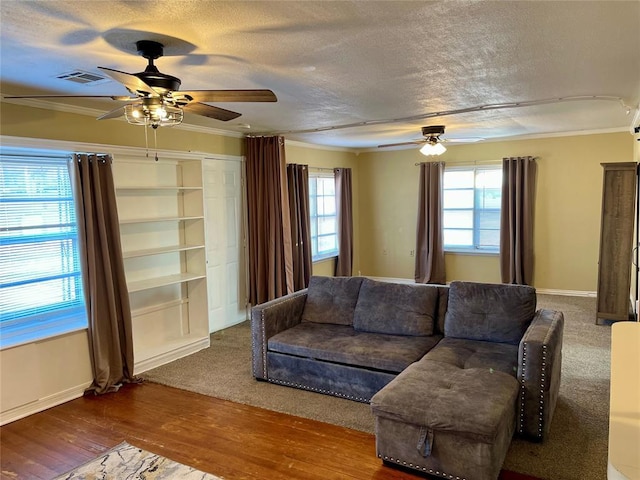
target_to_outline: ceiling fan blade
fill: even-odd
[[[485,140],[485,138],[481,137],[469,137],[465,138],[451,138],[443,139],[439,140],[442,142],[451,143],[472,143]]]
[[[191,90],[189,91],[180,91],[172,93],[174,97],[190,97],[193,101],[200,102],[276,102],[278,97],[270,90]]]
[[[3,95],[3,98],[12,99],[44,98],[109,98],[113,100],[124,101],[131,100],[131,96],[113,95]]]
[[[223,121],[229,121],[241,116],[241,114],[239,113],[197,102],[192,102],[183,107],[188,113],[192,113]]]
[[[400,143],[386,144],[382,145],[378,145],[378,148],[393,147],[397,146],[412,145],[417,145],[422,144],[427,142],[427,140],[419,140],[415,141],[405,142]]]
[[[103,71],[112,78],[125,86],[130,91],[133,93],[141,93],[153,97],[157,97],[162,96],[158,92],[135,75],[103,67],[96,67]]]
[[[97,118],[97,120],[101,120],[115,118],[119,117],[123,115],[125,110],[125,106],[121,106],[102,115]]]

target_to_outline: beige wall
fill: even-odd
[[[601,162],[615,162],[632,161],[634,157],[633,137],[628,133],[615,133],[447,146],[448,151],[438,158],[448,163],[464,163],[497,161],[506,156],[531,155],[537,157],[538,168],[535,211],[534,253],[535,259],[534,286],[544,289],[592,292],[596,290],[602,182]],[[415,227],[417,214],[418,168],[415,163],[427,160],[414,149],[398,151],[365,153],[360,155],[360,234],[363,241],[360,246],[360,260],[365,275],[413,278],[415,261],[410,252],[415,249]],[[500,281],[498,256],[446,254],[447,280]]]
[[[360,270],[360,253],[359,244],[360,240],[359,225],[359,216],[360,208],[358,200],[360,189],[358,156],[352,152],[334,149],[308,148],[292,142],[285,142],[285,153],[287,163],[307,164],[312,168],[332,169],[337,167],[352,168],[353,210],[354,246],[353,261],[353,271],[356,276]],[[333,276],[335,262],[334,258],[313,263],[312,270],[314,275]]]
[[[124,121],[115,119],[98,121],[89,116],[23,106],[6,103],[0,103],[1,126],[0,133],[7,136],[30,137],[75,142],[125,146],[132,147],[145,147],[144,129],[130,125]],[[241,155],[243,142],[242,138],[237,138],[190,131],[179,128],[162,128],[157,131],[157,147],[161,149],[185,151],[215,153],[229,155]],[[154,144],[153,134],[149,134],[150,155],[152,155]]]

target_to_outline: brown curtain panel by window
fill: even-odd
[[[309,195],[309,173],[307,165],[290,164],[286,166],[290,211],[293,258],[293,282],[295,292],[308,286],[312,268],[312,260],[310,234]]]
[[[334,168],[335,186],[335,196],[336,200],[339,250],[339,254],[336,260],[334,274],[336,276],[351,276],[353,265],[353,225],[352,202],[352,172],[350,168]]]
[[[534,157],[512,157],[503,159],[503,174],[501,216],[500,249],[501,278],[503,283],[531,285],[533,276],[533,219],[536,164]]]
[[[250,137],[246,139],[247,199],[249,247],[249,300],[254,306],[294,291],[291,230],[285,166],[284,137]]]
[[[446,280],[443,240],[442,213],[442,186],[444,171],[444,162],[426,162],[420,164],[419,187],[419,196],[415,266],[415,282],[420,283],[445,284]]]
[[[87,154],[75,154],[70,166],[71,176],[76,194],[76,209],[86,305],[88,316],[88,333],[94,380],[87,391],[100,394],[118,390],[122,383],[134,381],[134,364],[131,313],[123,263],[117,209],[110,156]]]

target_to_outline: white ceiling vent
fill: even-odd
[[[109,78],[95,73],[78,70],[73,70],[75,71],[65,73],[57,76],[58,79],[70,81],[75,83],[84,84],[96,84],[111,80]]]

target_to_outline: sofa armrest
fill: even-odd
[[[251,313],[252,347],[252,367],[254,378],[268,380],[267,364],[266,360],[268,339],[276,334],[300,323],[307,296],[307,288],[253,307]]]
[[[538,441],[542,441],[548,433],[557,400],[560,384],[564,319],[563,312],[548,310],[538,310],[520,342],[519,347],[517,376],[520,383],[520,390],[518,412],[518,430],[519,435]]]

